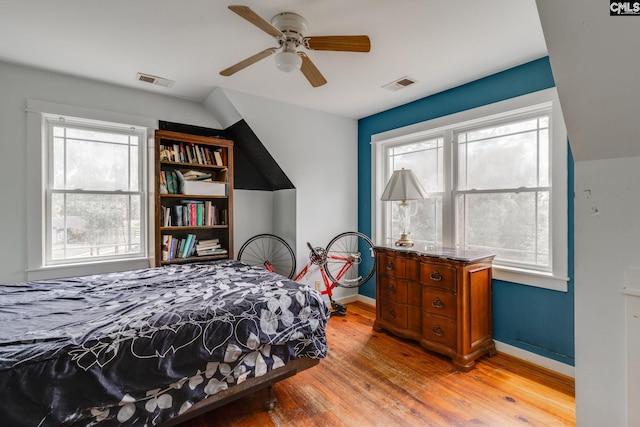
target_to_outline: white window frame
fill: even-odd
[[[148,188],[152,172],[148,166],[148,159],[153,149],[151,137],[158,121],[149,118],[72,106],[44,101],[27,99],[27,154],[30,167],[27,184],[27,280],[34,280],[95,274],[150,267],[151,257],[149,241],[153,224],[152,212],[154,208],[152,198]],[[46,199],[48,160],[47,120],[55,116],[79,118],[87,123],[104,122],[125,124],[142,132],[140,156],[142,168],[140,172],[141,180],[139,184],[143,194],[143,209],[141,231],[143,249],[139,256],[126,255],[115,259],[85,260],[78,263],[72,261],[47,264],[46,241],[47,226]]]
[[[141,216],[140,232],[141,242],[139,253],[114,255],[91,258],[75,258],[55,260],[52,256],[52,224],[51,209],[53,194],[96,194],[96,191],[59,189],[52,188],[54,171],[53,161],[54,141],[53,128],[57,126],[66,128],[79,129],[131,136],[137,137],[138,165],[138,175],[137,179],[139,184],[144,182],[145,171],[143,168],[145,153],[146,129],[140,127],[117,123],[97,121],[80,118],[47,114],[42,114],[46,129],[46,137],[47,141],[45,155],[47,157],[46,166],[47,185],[45,189],[45,222],[46,226],[45,233],[45,266],[52,266],[63,264],[83,264],[89,262],[115,260],[121,260],[132,258],[147,257],[145,215],[146,211],[145,194],[145,188],[138,184],[138,190],[99,191],[104,194],[138,196],[141,200],[140,212]]]
[[[377,134],[372,136],[372,210],[373,238],[377,245],[384,241],[383,225],[388,210],[380,198],[385,185],[385,147],[391,144],[407,143],[440,135],[445,135],[445,146],[449,141],[447,131],[453,136],[452,128],[467,127],[519,114],[527,114],[545,107],[551,107],[550,128],[551,152],[551,256],[552,264],[551,271],[545,271],[515,267],[494,263],[493,276],[496,279],[565,292],[568,290],[568,245],[567,134],[556,89],[552,88],[511,99]],[[451,172],[445,175],[445,193],[443,197],[443,246],[453,246],[454,241],[453,188]],[[445,168],[452,164],[454,154],[451,149],[446,149],[444,158]]]

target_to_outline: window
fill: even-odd
[[[505,265],[523,266],[533,269],[549,271],[551,267],[550,252],[550,218],[549,129],[550,111],[545,109],[534,114],[489,125],[470,129],[454,133],[454,145],[457,149],[457,160],[453,166],[458,178],[454,184],[455,215],[456,221],[455,246],[471,249],[487,250],[496,254],[496,260]]]
[[[142,180],[141,149],[145,131],[110,123],[95,123],[67,117],[46,117],[47,141],[47,152],[45,260],[47,265],[75,263],[96,260],[144,256],[144,244],[143,221],[144,215],[144,195],[141,184]]]
[[[147,184],[153,177],[147,167],[147,158],[153,150],[152,144],[147,141],[147,134],[157,126],[157,121],[151,118],[29,99],[27,103],[27,154],[31,167],[27,175],[27,253],[28,259],[27,280],[35,280],[103,273],[149,267],[148,225],[154,209],[153,200],[147,190]]]
[[[393,171],[401,168],[412,169],[430,195],[427,199],[411,202],[411,238],[418,248],[436,245],[486,251],[496,254],[494,262],[494,278],[559,290],[566,290],[567,272],[567,249],[566,132],[554,89],[544,91],[375,136],[373,141],[376,170],[374,209],[375,241],[392,244],[400,235],[397,203],[381,203],[378,198]]]

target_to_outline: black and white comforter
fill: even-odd
[[[0,286],[0,424],[9,426],[125,425],[140,426],[157,424],[183,412],[196,402],[251,377],[260,376],[298,357],[324,358],[327,350],[325,328],[329,315],[326,305],[317,291],[278,275],[234,261],[222,261],[217,263],[179,265],[68,279],[31,282]]]

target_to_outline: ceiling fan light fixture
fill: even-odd
[[[296,70],[299,70],[302,64],[302,58],[296,53],[289,51],[283,51],[276,54],[275,59],[276,65],[279,70],[285,72],[289,73]]]

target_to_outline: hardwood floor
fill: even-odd
[[[274,390],[278,403],[276,409],[267,412],[262,408],[268,392],[259,392],[184,423],[180,427],[247,426],[525,426],[554,426],[575,425],[574,380],[500,354],[480,359],[474,369],[466,374],[456,371],[447,358],[424,350],[415,343],[372,330],[375,308],[359,303],[349,304],[346,317],[332,317],[327,328],[329,355],[319,365],[275,385]]]

